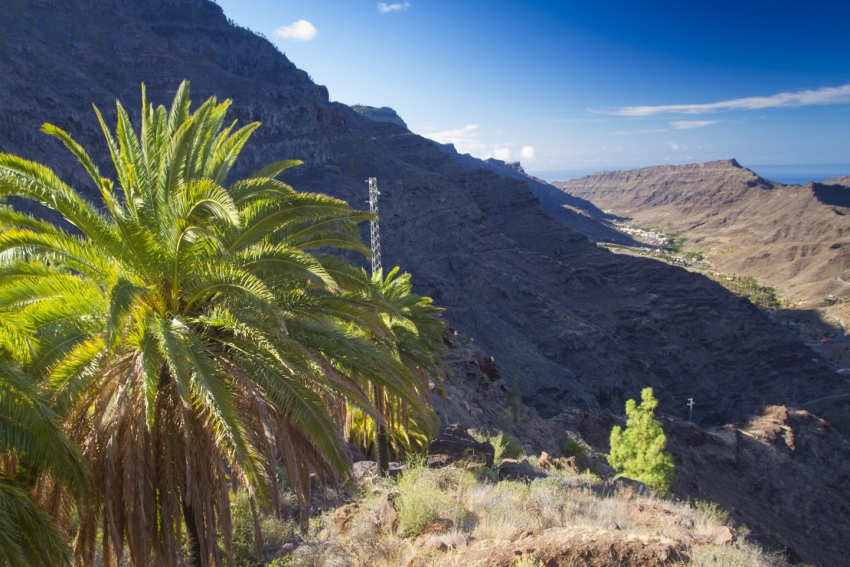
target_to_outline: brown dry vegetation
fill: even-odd
[[[313,522],[307,543],[299,548],[292,557],[292,566],[484,565],[609,566],[680,565],[777,566],[786,564],[746,541],[745,534],[739,533],[736,541],[722,545],[715,543],[718,533],[726,533],[726,514],[714,506],[664,500],[625,488],[607,496],[599,496],[600,480],[590,475],[560,473],[528,484],[509,481],[495,482],[491,471],[481,468],[470,470],[455,466],[433,470],[414,463],[398,480],[368,479],[358,486],[358,502],[325,514]]]

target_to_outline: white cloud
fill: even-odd
[[[501,148],[497,147],[493,148],[492,155],[493,158],[504,161],[508,161],[510,158],[510,152],[509,148]]]
[[[457,150],[462,153],[468,153],[473,149],[479,149],[486,147],[477,139],[479,126],[476,124],[469,124],[460,129],[444,131],[425,134],[426,137],[435,141],[441,144],[454,144]]]
[[[382,13],[389,13],[395,11],[400,11],[409,9],[412,5],[406,1],[402,3],[397,3],[389,4],[381,2],[382,3],[378,3],[378,10]]]
[[[690,129],[703,127],[718,123],[718,120],[706,120],[702,121],[692,120],[684,120],[680,121],[675,121],[670,124],[676,129]]]
[[[680,146],[677,143],[673,142],[668,142],[668,145],[674,150],[678,150]]]
[[[741,98],[705,104],[686,104],[651,106],[636,106],[619,108],[611,111],[591,110],[593,112],[622,116],[642,117],[670,113],[695,114],[735,110],[758,110],[767,108],[794,107],[850,103],[850,84],[837,87],[827,87],[818,89],[780,93],[770,96]]]
[[[535,157],[535,151],[533,146],[523,146],[520,152],[521,159],[526,160],[533,160]]]
[[[486,159],[493,158],[505,161],[511,159],[510,145],[515,147],[516,143],[502,143],[496,144],[483,142],[480,138],[479,125],[475,124],[469,124],[459,129],[428,133],[423,136],[441,144],[453,144],[458,152],[462,154],[468,153],[480,159]],[[527,146],[520,151],[521,156],[529,151],[534,152],[533,147]]]
[[[669,131],[666,129],[647,129],[643,130],[629,130],[617,131],[611,133],[614,135],[618,135],[639,134],[660,133]]]
[[[297,41],[308,41],[313,39],[317,33],[317,29],[309,21],[303,20],[299,20],[289,25],[280,27],[275,30],[274,35],[285,39],[289,39]]]

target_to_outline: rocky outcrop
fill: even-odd
[[[475,463],[489,467],[493,465],[495,451],[493,446],[487,442],[478,442],[463,428],[458,424],[454,424],[445,428],[437,437],[429,443],[427,461],[428,468],[438,468],[460,462]]]
[[[534,469],[526,458],[520,461],[515,459],[503,459],[498,467],[498,477],[500,481],[505,480],[524,482],[530,482],[539,478],[544,478],[549,476],[545,473]]]
[[[363,116],[377,122],[392,123],[407,129],[407,125],[399,115],[392,108],[386,107],[380,107],[380,108],[357,104],[352,106],[351,109]]]
[[[372,476],[377,476],[379,472],[378,466],[375,461],[362,460],[353,463],[352,468],[352,478],[356,480]],[[401,474],[405,469],[405,466],[397,462],[389,462],[388,476],[395,478]]]

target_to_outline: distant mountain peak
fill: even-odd
[[[408,128],[406,124],[393,108],[387,107],[375,107],[359,104],[351,105],[352,110],[365,117],[378,122],[387,122],[399,125],[405,128]]]

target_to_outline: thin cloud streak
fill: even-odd
[[[816,105],[845,104],[850,102],[850,84],[837,87],[827,87],[819,89],[779,93],[771,96],[761,97],[750,97],[705,104],[689,104],[625,107],[609,111],[588,109],[592,112],[617,116],[642,117],[673,113],[688,114],[698,114],[736,110],[758,110],[770,108],[797,107]]]
[[[682,121],[675,121],[670,124],[676,129],[690,129],[699,128],[715,124],[721,121],[717,120],[711,120],[695,121],[684,120]]]
[[[389,13],[395,11],[400,11],[409,9],[412,5],[408,2],[388,4],[382,2],[377,4],[378,10],[382,13]]]

